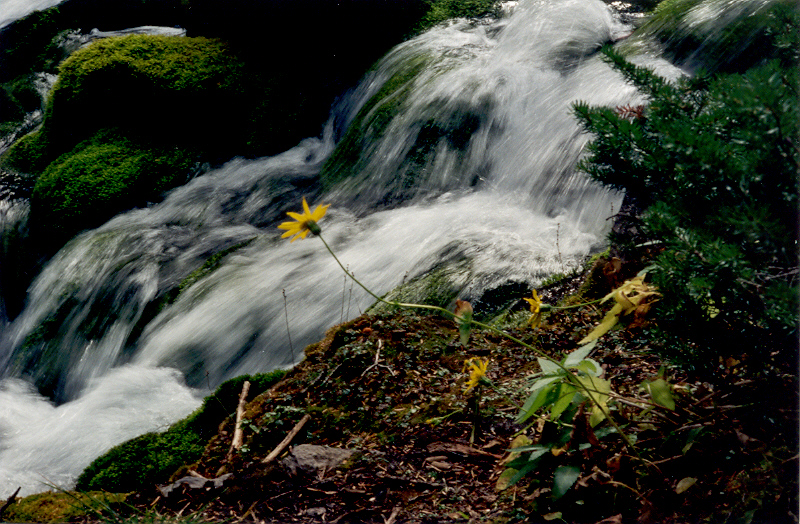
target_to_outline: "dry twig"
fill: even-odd
[[[273,450],[261,463],[267,464],[275,460],[289,444],[310,418],[310,415],[306,414],[294,427],[287,435],[282,442],[277,445]]]

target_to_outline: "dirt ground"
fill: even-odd
[[[797,372],[790,369],[749,370],[745,356],[722,362],[713,377],[695,378],[659,359],[648,335],[649,323],[645,318],[603,336],[589,357],[601,365],[614,393],[608,403],[609,411],[631,445],[626,443],[607,421],[591,428],[587,403],[572,405],[557,423],[536,416],[521,424],[516,419],[533,377],[540,371],[535,353],[490,330],[473,330],[468,345],[460,346],[456,323],[440,316],[401,311],[377,316],[366,315],[331,329],[324,340],[306,349],[306,359],[281,382],[246,405],[243,422],[244,446],[229,456],[235,421],[224,422],[200,461],[177,474],[218,480],[219,488],[177,488],[166,497],[156,489],[128,498],[144,511],[187,516],[202,521],[336,523],[558,522],[603,523],[783,523],[798,522]],[[528,327],[526,305],[522,300],[506,324],[510,334],[558,359],[577,348],[577,341],[599,322],[607,307],[597,305],[547,313],[538,329]],[[341,466],[292,475],[282,460],[288,451],[301,444],[325,445],[357,452]],[[529,452],[512,454],[522,441],[550,448],[518,482],[507,488],[507,481],[530,457]],[[659,407],[642,384],[662,376],[668,381],[676,408]],[[464,362],[475,357],[488,360],[486,376],[491,385],[482,384],[465,393],[469,373]],[[309,418],[276,461],[263,461],[307,414]],[[542,294],[545,303],[555,303],[581,282],[563,282]]]

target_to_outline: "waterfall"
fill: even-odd
[[[622,196],[598,187],[575,169],[586,140],[570,112],[576,100],[608,105],[640,103],[643,99],[599,58],[598,47],[631,32],[601,0],[530,0],[498,20],[458,21],[438,27],[395,48],[334,109],[324,132],[275,157],[252,160],[235,159],[171,192],[161,204],[119,215],[101,227],[74,238],[48,264],[30,287],[24,311],[3,330],[0,340],[0,364],[7,377],[0,386],[0,499],[22,484],[25,494],[45,489],[48,482],[67,488],[89,461],[113,445],[146,431],[159,430],[199,406],[199,397],[228,377],[290,366],[301,358],[302,347],[320,339],[325,329],[368,308],[374,299],[357,289],[348,290],[343,274],[315,237],[292,243],[280,239],[276,225],[306,197],[311,205],[333,202],[322,224],[326,240],[361,281],[380,295],[450,259],[463,263],[461,298],[474,299],[494,286],[509,281],[535,286],[549,275],[577,267],[588,253],[600,247]],[[634,57],[668,76],[678,75],[677,69],[651,55]],[[336,143],[350,140],[353,162],[337,164]],[[57,406],[38,394],[30,383],[62,404]],[[203,265],[215,254],[214,267],[203,272]],[[401,78],[394,90],[384,86]],[[349,168],[349,178],[336,178]]]

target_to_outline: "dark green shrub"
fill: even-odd
[[[92,462],[79,476],[76,487],[78,491],[99,490],[116,493],[123,493],[150,488],[157,483],[166,483],[171,475],[182,466],[191,464],[201,457],[207,442],[217,434],[219,424],[235,412],[244,381],[248,379],[251,383],[248,396],[249,401],[262,393],[285,376],[285,371],[277,370],[269,373],[236,377],[221,384],[213,395],[205,398],[201,407],[190,416],[176,423],[163,433],[149,433],[120,444]]]
[[[672,85],[649,70],[633,66],[609,48],[604,50],[609,62],[650,98],[648,107],[592,108],[580,103],[574,108],[583,127],[594,136],[582,168],[601,183],[627,191],[647,207],[643,217],[646,232],[664,245],[651,274],[664,296],[658,305],[658,323],[671,356],[691,367],[706,368],[717,364],[719,357],[748,355],[752,359],[765,359],[780,353],[791,361],[796,353],[798,290],[797,262],[799,126],[797,69],[775,60],[741,74],[685,79]]]

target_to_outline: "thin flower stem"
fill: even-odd
[[[556,306],[547,304],[543,304],[543,306],[547,306],[547,309],[541,309],[544,311],[551,309],[558,309],[562,310],[571,309],[577,308],[589,305],[595,304],[602,301],[605,298],[602,298],[583,303],[567,306]]]

